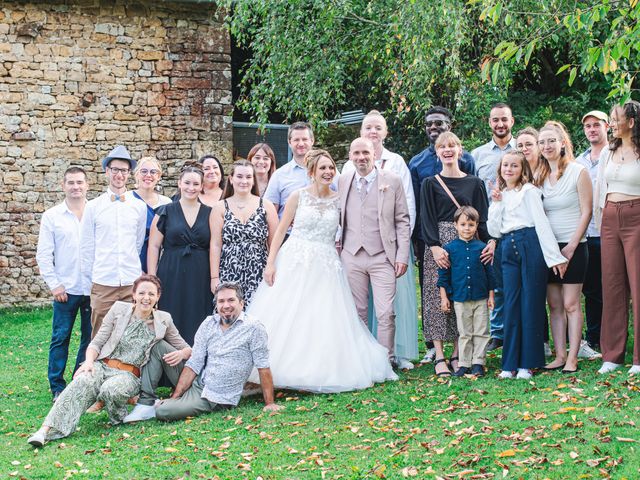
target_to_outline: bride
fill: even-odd
[[[256,291],[247,312],[266,326],[269,340],[270,366],[276,387],[324,393],[342,392],[370,387],[373,383],[397,379],[388,360],[387,350],[378,343],[358,317],[349,285],[335,247],[335,241],[339,218],[339,196],[329,188],[336,174],[336,164],[325,150],[311,150],[305,157],[308,173],[312,181],[310,186],[294,192],[288,200],[274,237],[264,273],[264,279]],[[284,235],[293,222],[293,228],[290,236],[283,246]],[[256,383],[258,379],[255,370],[249,380]]]

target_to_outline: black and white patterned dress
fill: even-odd
[[[224,200],[225,209],[224,216],[224,222],[222,230],[222,246],[220,264],[220,282],[238,282],[243,288],[245,300],[245,308],[249,305],[254,292],[263,278],[263,272],[266,264],[268,253],[267,248],[268,228],[266,211],[261,200],[259,206],[246,223],[242,223],[231,211],[226,200]]]

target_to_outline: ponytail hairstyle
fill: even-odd
[[[224,189],[223,194],[221,199],[223,200],[230,197],[234,195],[235,191],[232,183],[229,179],[233,177],[236,168],[241,167],[247,167],[252,170],[253,178],[253,183],[251,191],[251,194],[259,197],[260,195],[258,186],[255,177],[255,169],[252,163],[249,160],[241,159],[233,163],[230,171],[229,176]]]
[[[516,140],[522,135],[527,135],[531,136],[535,139],[536,143],[536,147],[539,151],[538,156],[536,167],[534,168],[529,164],[531,170],[533,175],[531,183],[540,188],[541,183],[538,179],[542,176],[546,177],[550,172],[549,166],[547,162],[543,161],[537,141],[539,136],[539,132],[533,126],[528,126],[517,132],[515,136]]]

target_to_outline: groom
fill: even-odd
[[[344,265],[360,319],[367,325],[369,285],[371,283],[378,324],[378,342],[387,348],[393,367],[397,366],[394,354],[395,318],[393,306],[396,290],[396,279],[405,273],[408,265],[410,234],[410,223],[406,198],[400,177],[389,171],[377,169],[374,164],[374,147],[370,140],[359,137],[350,144],[349,158],[357,169],[353,172],[340,176],[338,184],[341,205],[342,247],[341,259]]]

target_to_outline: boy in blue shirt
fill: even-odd
[[[441,309],[446,312],[450,311],[451,305],[450,299],[453,300],[459,334],[458,342],[459,352],[459,367],[454,376],[461,377],[467,374],[482,376],[486,374],[484,370],[486,351],[489,340],[489,309],[493,309],[495,281],[492,264],[483,265],[479,257],[486,244],[475,237],[479,222],[479,214],[472,206],[462,206],[454,213],[454,223],[459,237],[444,246],[449,257],[450,269],[439,269],[438,287],[440,287]]]

